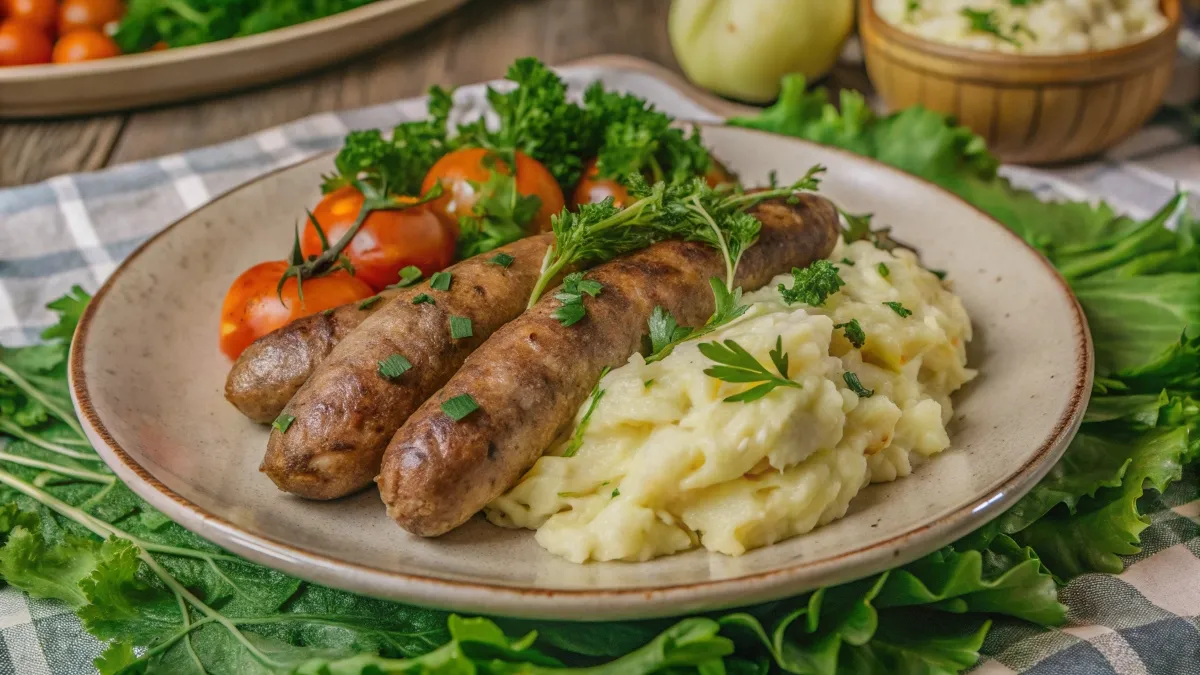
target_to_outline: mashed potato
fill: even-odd
[[[766,287],[745,297],[752,307],[743,317],[705,337],[682,343],[666,358],[648,365],[640,354],[606,375],[598,386],[604,390],[574,456],[564,458],[562,444],[540,459],[522,481],[487,507],[488,518],[499,525],[537,529],[536,540],[546,549],[569,560],[646,560],[700,546],[732,556],[797,535],[843,516],[851,500],[869,482],[890,481],[909,474],[918,461],[949,447],[946,425],[951,416],[950,394],[974,375],[965,365],[965,345],[972,331],[961,302],[908,251],[885,252],[859,241],[833,253],[845,285],[820,307],[784,304],[776,287],[793,283],[790,275],[779,276]],[[779,387],[751,403],[722,401],[755,385],[720,381],[702,372],[715,364],[699,351],[700,343],[734,340],[770,368],[769,353],[779,341],[789,358],[788,377],[801,387]],[[859,350],[838,326],[856,319],[867,339]],[[859,397],[847,383],[845,373],[854,373],[873,396]],[[895,301],[913,313],[905,318],[887,304]]]
[[[1159,6],[1159,0],[1039,0],[1020,2],[1013,0],[875,0],[876,11],[883,19],[905,31],[928,39],[976,49],[1034,54],[1051,54],[1105,50],[1145,39],[1162,31],[1168,23]]]

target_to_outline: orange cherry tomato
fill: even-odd
[[[9,19],[15,19],[23,21],[37,28],[48,38],[53,38],[54,26],[57,17],[58,7],[55,0],[3,0],[5,7],[5,16]]]
[[[355,276],[378,291],[399,280],[399,270],[410,265],[416,266],[427,276],[446,267],[453,261],[456,242],[456,231],[423,205],[400,210],[378,210],[371,213],[344,252],[355,268]],[[354,223],[365,199],[355,187],[346,186],[326,195],[313,211],[313,216],[320,225],[331,245],[337,242]],[[317,230],[310,221],[302,234],[301,249],[305,257],[319,255],[323,249]]]
[[[108,23],[119,20],[125,12],[121,0],[64,0],[58,8],[57,22],[59,34],[64,35],[80,29],[87,29],[102,30]]]
[[[508,175],[510,170],[506,163],[498,159],[491,169],[483,162],[490,151],[478,148],[465,148],[446,154],[433,165],[423,181],[422,193],[427,191],[440,181],[445,191],[444,195],[429,203],[430,209],[457,228],[458,218],[470,216],[478,195],[471,183],[481,184],[486,182],[495,170]],[[562,192],[554,178],[540,162],[520,152],[516,152],[516,191],[524,196],[537,195],[542,203],[529,226],[530,232],[550,231],[550,217],[561,212],[565,204]]]
[[[80,29],[62,36],[54,45],[52,59],[54,63],[73,63],[108,58],[120,55],[120,49],[112,39],[98,30],[92,29]]]
[[[282,290],[282,303],[276,290],[278,282],[288,265],[283,261],[271,261],[258,264],[243,272],[230,286],[223,303],[220,327],[220,348],[230,359],[234,359],[255,340],[294,320],[328,309],[369,297],[375,292],[366,284],[343,271],[303,281],[303,302],[298,298],[296,278],[289,278]]]
[[[630,202],[629,195],[625,187],[613,179],[599,177],[596,160],[592,159],[585,164],[583,176],[572,195],[572,206],[577,209],[581,204],[598,203],[609,197],[613,197],[615,207],[622,208]]]
[[[18,19],[9,19],[0,24],[0,66],[16,66],[49,63],[51,59],[52,46],[50,40],[37,26]]]

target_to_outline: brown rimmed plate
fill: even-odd
[[[423,540],[406,534],[389,521],[374,490],[334,502],[307,502],[282,493],[258,471],[267,431],[241,417],[221,396],[228,364],[217,348],[218,317],[223,293],[237,273],[254,263],[277,256],[290,239],[297,215],[318,199],[319,175],[330,168],[330,156],[318,157],[242,186],[181,220],[144,244],[108,280],[84,314],[71,351],[71,390],[85,429],[104,459],[133,490],[186,527],[248,558],[310,580],[376,596],[464,611],[529,617],[597,620],[661,616],[765,601],[864,576],[915,559],[973,530],[1011,505],[1052,467],[1079,426],[1091,388],[1092,352],[1084,316],[1065,284],[1046,261],[1004,227],[958,198],[905,173],[843,151],[750,130],[706,125],[705,140],[748,184],[765,183],[772,169],[785,181],[819,162],[829,169],[821,191],[852,212],[872,212],[902,240],[920,249],[924,263],[947,271],[973,320],[976,336],[970,348],[970,364],[982,374],[956,395],[951,448],[895,483],[870,486],[853,502],[846,517],[813,532],[736,558],[697,551],[644,563],[570,564],[541,550],[529,531],[509,531],[476,520],[438,540]]]
[[[108,59],[71,64],[51,64],[0,68],[0,119],[91,114],[149,106],[212,95],[279,80],[366,52],[443,16],[463,4],[467,0],[382,0],[338,14],[265,33],[188,47],[120,56]]]

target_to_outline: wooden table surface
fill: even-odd
[[[553,65],[604,52],[636,55],[677,70],[666,33],[667,0],[477,0],[372,54],[273,85],[217,98],[139,111],[60,120],[0,122],[0,188],[37,181],[60,174],[94,169],[224,141],[315,113],[360,107],[421,94],[432,84],[461,85],[500,77],[515,58],[532,54]]]
[[[360,107],[422,94],[431,84],[462,85],[501,77],[513,59],[531,54],[552,65],[600,54],[635,55],[680,73],[671,51],[666,28],[669,0],[474,0],[456,11],[374,53],[272,85],[215,98],[125,113],[42,121],[0,122],[0,187],[31,183],[64,173],[91,170],[225,141],[316,113]],[[859,88],[866,85],[865,74],[857,67],[836,69],[831,79],[837,84]]]

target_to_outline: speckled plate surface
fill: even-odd
[[[1052,267],[1010,232],[958,198],[906,174],[845,152],[754,131],[708,126],[706,142],[750,184],[765,182],[771,169],[787,180],[819,162],[830,168],[821,191],[852,212],[874,212],[878,223],[893,226],[896,236],[920,249],[926,265],[947,270],[977,330],[968,357],[982,375],[957,394],[951,449],[922,465],[909,478],[864,489],[845,518],[815,531],[737,558],[697,551],[644,563],[570,564],[541,550],[530,532],[499,529],[478,519],[438,540],[409,537],[388,519],[374,490],[334,502],[307,502],[279,492],[257,469],[267,438],[266,429],[244,419],[221,396],[228,363],[217,349],[216,330],[222,297],[234,275],[254,263],[280,255],[301,210],[318,200],[318,176],[331,165],[326,155],[244,185],[175,224],[135,251],[96,295],[75,336],[70,363],[73,396],[88,434],[106,461],[131,488],[185,527],[253,560],[311,580],[372,595],[471,612],[577,620],[652,617],[759,602],[863,576],[922,556],[984,524],[1023,494],[1053,466],[1078,426],[1090,392],[1092,357],[1084,316]]]

